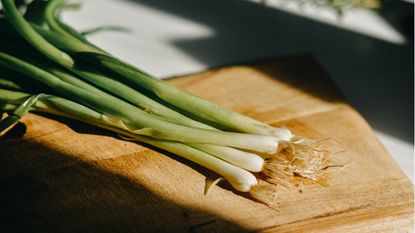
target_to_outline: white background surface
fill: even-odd
[[[103,32],[89,36],[91,41],[115,55],[161,78],[202,71],[215,66],[276,56],[303,54],[310,54],[316,58],[337,84],[349,100],[361,113],[376,131],[377,135],[413,183],[414,164],[413,159],[413,4],[397,1],[380,14],[361,9],[351,10],[340,20],[332,11],[305,6],[301,9],[291,2],[282,0],[268,1],[266,6],[251,1],[235,0],[216,0],[206,1],[184,0],[135,0],[87,0],[80,11],[66,11],[63,20],[81,31],[99,26],[122,26],[130,32],[110,31]]]

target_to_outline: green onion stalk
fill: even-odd
[[[70,27],[62,27],[57,18],[57,10],[64,4],[63,0],[50,1],[46,11],[46,21],[52,31],[62,34],[60,36],[54,35],[43,31],[43,35],[49,39],[51,43],[72,53],[77,52],[85,52],[90,54],[84,54],[83,58],[88,57],[92,62],[99,63],[101,66],[119,74],[118,78],[124,81],[133,83],[136,87],[145,89],[167,102],[184,111],[208,122],[213,122],[224,127],[240,132],[274,136],[283,140],[288,140],[292,137],[292,133],[288,129],[272,127],[268,125],[228,109],[195,96],[166,82],[161,81],[148,73],[134,67],[108,54],[102,50],[80,39],[80,35],[74,35],[75,30],[66,30]]]
[[[158,79],[150,74],[120,60],[89,42],[85,37],[58,19],[58,12],[64,5],[64,0],[54,0],[38,3],[32,2],[23,16],[16,7],[13,0],[1,0],[7,20],[0,18],[0,33],[5,36],[0,39],[0,111],[9,113],[0,123],[0,137],[12,128],[29,111],[47,112],[81,121],[116,132],[125,139],[143,142],[176,154],[208,168],[223,176],[236,190],[249,193],[259,200],[269,204],[274,197],[275,187],[259,185],[253,173],[262,172],[268,177],[268,183],[289,186],[295,176],[316,180],[327,159],[327,154],[315,146],[315,141],[293,135],[289,129],[273,127],[191,94],[173,85]]]
[[[47,86],[55,90],[67,98],[74,99],[87,106],[106,112],[112,116],[124,121],[136,134],[144,135],[161,139],[172,140],[191,143],[202,143],[228,146],[255,151],[261,153],[273,154],[277,151],[278,143],[274,137],[259,135],[253,135],[204,129],[193,128],[180,125],[161,120],[119,99],[108,96],[99,95],[75,86],[63,81],[50,73],[38,67],[5,53],[0,52],[0,67],[8,67],[22,73]]]

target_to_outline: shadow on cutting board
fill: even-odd
[[[231,232],[243,232],[247,230],[240,226],[205,211],[176,204],[149,190],[141,184],[124,175],[102,168],[97,161],[83,161],[70,154],[63,153],[41,144],[23,139],[10,138],[1,142],[1,147],[7,149],[0,152],[0,201],[2,206],[0,212],[0,227],[3,232],[167,232],[212,232],[221,229],[227,229]],[[76,131],[77,126],[85,132],[91,132],[106,135],[106,131],[78,123],[72,122]]]

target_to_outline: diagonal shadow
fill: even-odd
[[[402,1],[380,0],[383,7],[378,10],[378,14],[382,16],[382,18],[392,25],[393,25],[394,29],[398,30],[399,32],[407,37],[409,41],[413,43],[414,39],[414,26],[413,22],[414,16],[413,14],[414,10],[414,6],[412,2],[406,1]],[[405,12],[411,12],[409,13],[403,13]]]
[[[214,214],[195,208],[183,206],[173,202],[149,190],[141,184],[124,175],[116,173],[100,167],[97,163],[83,161],[70,154],[66,154],[41,144],[32,141],[19,138],[26,128],[20,126],[10,132],[7,139],[0,142],[0,184],[0,202],[2,206],[0,213],[0,226],[3,232],[147,232],[213,232],[223,229],[227,229],[231,232],[244,232],[248,230],[237,224],[225,220]],[[81,133],[108,134],[104,131],[75,121],[65,120]]]
[[[276,55],[299,54],[308,53],[313,55],[323,66],[348,99],[365,117],[374,128],[409,142],[413,143],[413,43],[411,35],[407,37],[408,41],[404,44],[394,44],[298,16],[273,8],[266,7],[249,1],[231,0],[194,1],[190,0],[167,1],[155,0],[128,0],[134,2],[198,22],[214,30],[214,35],[210,37],[194,39],[177,39],[169,42],[173,45],[207,66],[211,67],[231,62],[239,63]],[[413,28],[413,21],[409,19],[406,23]],[[406,14],[413,15],[413,10],[405,10]],[[311,93],[317,96],[322,97],[317,93]]]

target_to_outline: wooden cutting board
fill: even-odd
[[[413,228],[413,186],[388,154],[364,119],[347,103],[321,68],[310,57],[293,57],[262,62],[252,65],[239,65],[222,68],[186,77],[174,78],[172,82],[196,94],[262,121],[278,126],[287,126],[299,135],[322,138],[331,138],[340,142],[345,152],[332,155],[331,161],[342,161],[346,167],[329,169],[325,187],[318,184],[307,184],[289,189],[279,188],[278,194],[279,206],[275,209],[255,201],[247,196],[233,191],[226,183],[213,187],[207,196],[203,194],[205,178],[212,176],[211,172],[171,154],[164,153],[136,143],[124,141],[107,131],[62,118],[31,114],[24,118],[23,123],[0,141],[1,222],[0,232],[243,232],[247,231],[270,232],[411,232]]]

